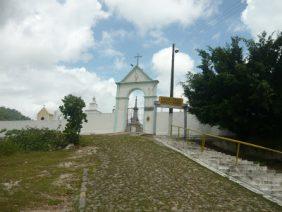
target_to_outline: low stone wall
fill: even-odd
[[[244,145],[240,145],[240,155],[238,156],[249,157],[250,157],[254,159],[274,160],[282,162],[282,155],[277,153],[274,153],[269,151],[256,149],[257,148],[249,147]],[[209,140],[206,144],[211,147],[213,147],[219,150],[223,150],[224,151],[229,152],[235,155],[236,154],[237,146],[236,144],[228,142],[223,141]]]

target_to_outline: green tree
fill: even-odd
[[[29,120],[31,119],[23,115],[18,111],[17,110],[4,107],[0,107],[0,119],[1,121],[16,120]]]
[[[201,59],[201,64],[198,66],[201,72],[194,74],[188,73],[186,79],[183,85],[185,95],[188,99],[191,113],[195,114],[202,123],[213,125],[218,125],[222,128],[227,129],[235,133],[242,138],[250,137],[262,138],[269,137],[273,138],[282,136],[282,40],[282,33],[277,33],[277,36],[268,36],[265,32],[258,36],[258,41],[251,39],[249,40],[237,37],[233,37],[230,44],[228,44],[224,47],[208,48],[208,50],[197,50]]]
[[[82,109],[85,107],[85,103],[81,97],[77,97],[73,95],[67,95],[69,96],[65,96],[62,100],[63,104],[59,108],[67,122],[64,132],[66,136],[66,138],[70,143],[77,144],[79,143],[79,134],[81,130],[83,121],[87,122],[86,115],[83,111]]]

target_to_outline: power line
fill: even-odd
[[[219,25],[220,24],[222,24],[232,17],[236,14],[237,14],[240,9],[243,9],[243,7],[241,8],[242,5],[239,1],[239,5],[237,1],[235,4],[234,4],[226,10],[225,10],[223,14],[219,16],[218,17],[214,24],[210,27],[207,27],[206,24],[202,24],[198,25],[197,29],[190,31],[190,35],[191,34],[199,32],[201,33],[205,31],[209,31],[211,33],[215,31],[216,29],[215,27]],[[202,41],[200,42],[196,42],[200,45],[197,46],[200,46],[207,42]]]
[[[230,8],[227,9],[222,15],[218,16],[217,15],[217,20],[215,20],[215,23],[210,26],[212,27],[216,26],[220,23],[224,23],[222,22],[225,21],[229,18],[231,17],[239,11],[238,9],[240,9],[241,5],[241,4],[236,3],[238,4],[234,4],[234,6]],[[197,31],[201,30],[205,28],[205,29],[207,28],[206,24],[201,23],[203,24],[198,24]],[[190,32],[196,32],[196,29],[195,29]]]

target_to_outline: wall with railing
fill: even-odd
[[[227,131],[221,130],[217,127],[212,127],[209,125],[204,124],[200,123],[198,119],[193,115],[189,113],[187,115],[187,127],[192,129],[196,129],[203,132],[212,132],[213,134],[220,135],[231,135],[231,133]],[[168,135],[168,112],[158,112],[157,115],[156,134],[159,135]],[[184,126],[184,116],[183,112],[174,112],[173,115],[173,124],[176,125],[180,126]],[[173,127],[173,134],[177,134],[177,129]],[[183,135],[183,131],[180,131],[181,135]]]
[[[250,147],[252,149],[260,150],[278,155],[281,159],[282,155],[282,151],[262,146],[253,144],[253,143],[248,142],[222,136],[216,135],[210,132],[205,132],[198,130],[188,128],[186,129],[187,135],[185,141],[190,141],[191,139],[198,138],[200,139],[199,145],[201,146],[201,151],[203,152],[204,151],[206,146],[206,142],[209,142],[208,139],[216,139],[222,142],[225,142],[235,144],[236,150],[236,157],[235,164],[237,165],[240,154],[240,150],[242,146]],[[170,136],[175,136],[178,138],[182,138],[185,130],[182,126],[176,125],[172,125],[171,133]]]

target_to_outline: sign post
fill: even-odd
[[[159,99],[159,101],[155,101],[154,103],[155,107],[154,112],[154,126],[153,131],[154,135],[156,135],[156,131],[157,115],[157,107],[167,108],[171,109],[175,108],[176,109],[183,109],[184,111],[184,138],[186,141],[187,133],[187,116],[188,108],[187,104],[183,104],[183,99],[181,98],[177,98],[160,96]],[[171,125],[168,126],[169,130],[168,128],[169,135],[172,135],[172,132],[171,128],[172,124],[172,119],[171,121]]]
[[[168,97],[160,96],[159,99],[159,104],[164,105],[168,105],[166,106],[170,108],[177,107],[182,107],[183,105],[183,100],[182,98],[178,98]]]

